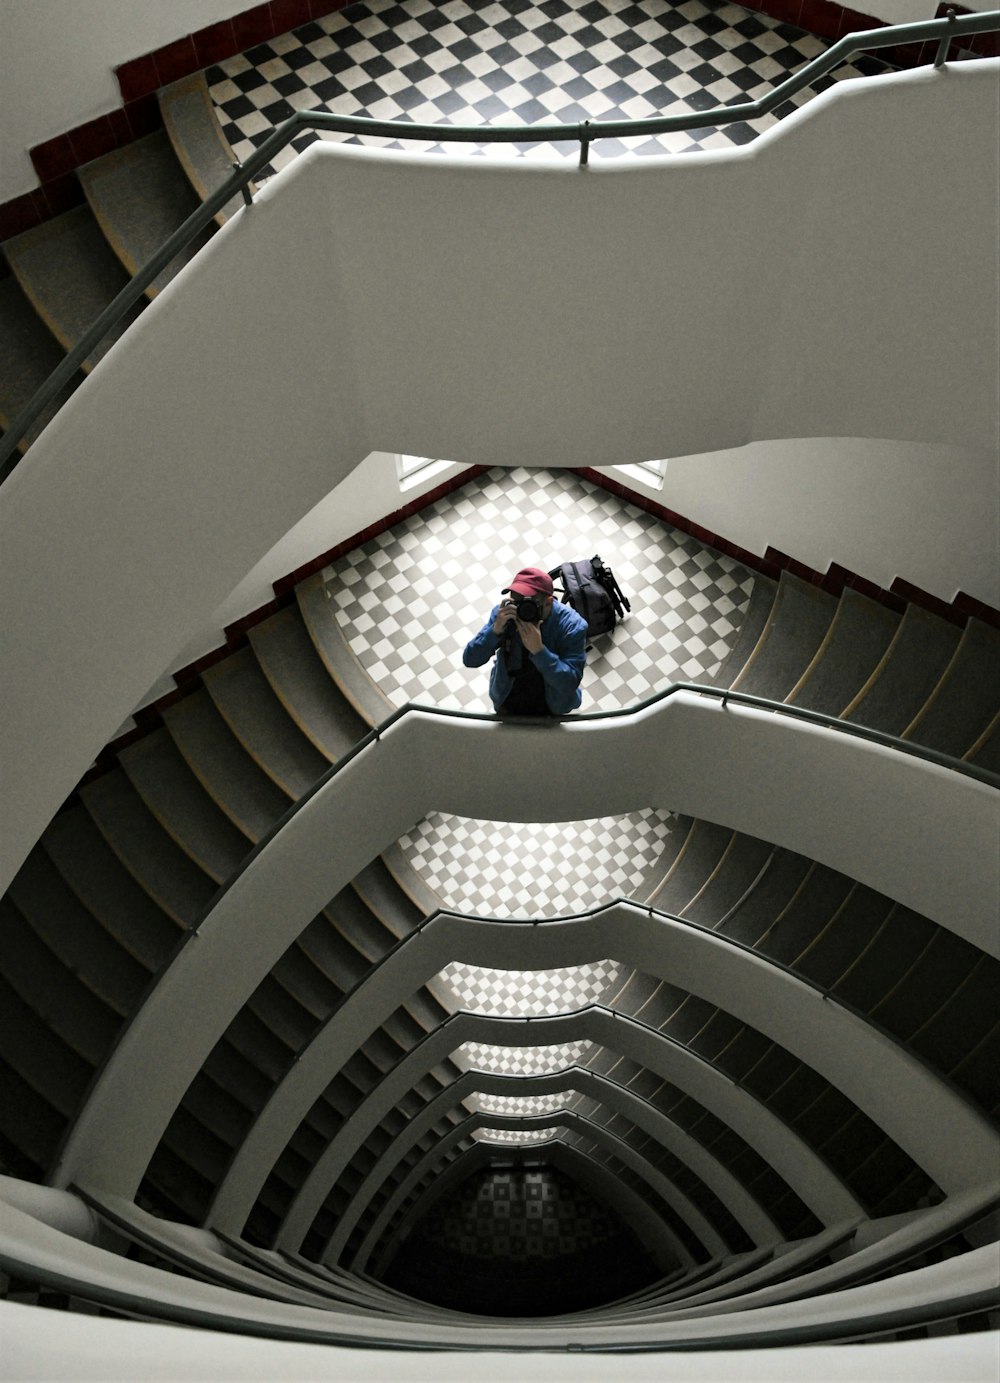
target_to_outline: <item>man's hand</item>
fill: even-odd
[[[513,601],[505,601],[501,605],[493,625],[493,632],[498,636],[502,634],[507,624],[516,619],[516,607]]]
[[[529,654],[536,654],[541,651],[543,644],[541,626],[537,623],[527,623],[516,618],[516,628],[525,649]]]

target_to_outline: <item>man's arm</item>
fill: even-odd
[[[495,627],[500,609],[499,605],[494,607],[486,624],[467,644],[463,653],[463,664],[468,667],[480,667],[489,662],[500,647],[500,637]]]

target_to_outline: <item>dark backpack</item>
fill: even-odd
[[[549,572],[553,580],[562,584],[564,601],[587,621],[588,637],[592,638],[612,631],[616,623],[631,606],[618,585],[610,567],[604,564],[598,555],[589,560],[565,563]]]

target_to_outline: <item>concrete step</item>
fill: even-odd
[[[64,358],[64,351],[40,319],[15,278],[9,275],[0,279],[0,430],[6,432]],[[19,444],[19,450],[22,454],[35,439],[82,380],[83,376],[79,373],[34,424]]]
[[[204,672],[202,680],[215,706],[244,750],[291,802],[303,795],[329,767],[329,760],[317,750],[290,717],[271,687],[251,648],[245,647],[234,652],[221,662]]]
[[[182,926],[191,927],[199,919],[216,889],[215,881],[192,861],[156,821],[123,771],[116,767],[79,789],[81,799],[110,848],[158,906]]]
[[[747,662],[732,682],[732,689],[778,701],[782,701],[792,693],[817,653],[836,613],[837,603],[834,597],[820,588],[791,575],[786,571],[781,574],[777,595],[761,635]]]
[[[220,187],[233,172],[236,161],[231,148],[218,122],[203,72],[196,72],[160,90],[158,100],[165,129],[175,155],[200,202]],[[243,197],[239,194],[224,205],[214,219],[220,226],[245,204]],[[251,195],[257,189],[250,183]]]
[[[258,662],[269,684],[297,726],[330,763],[346,755],[370,728],[343,696],[316,651],[297,605],[282,610],[250,631],[248,637]]]
[[[166,730],[162,727],[122,751],[119,760],[128,779],[158,823],[193,862],[219,884],[236,870],[248,852],[248,841],[210,799],[187,766]]]
[[[164,130],[160,130],[99,158],[79,169],[78,175],[89,204],[109,246],[131,277],[144,266],[199,205],[199,198],[188,181]],[[212,228],[207,228],[162,271],[145,291],[148,298],[154,298],[211,237]]]
[[[255,842],[268,832],[288,808],[287,797],[250,757],[234,736],[204,689],[199,689],[164,711],[163,720],[183,759],[211,799],[250,842]]]
[[[29,302],[51,334],[66,352],[73,348],[126,285],[130,277],[109,246],[89,206],[83,204],[4,243],[4,253]],[[138,304],[110,330],[84,361],[84,370],[89,372],[140,313],[143,305]]]

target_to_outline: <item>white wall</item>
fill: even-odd
[[[914,23],[935,18],[936,0],[863,0],[862,7],[854,6],[849,7],[890,24]],[[982,12],[987,12],[996,8],[996,0],[962,0],[962,8]]]
[[[288,531],[234,589],[172,660],[169,669],[142,695],[136,710],[176,688],[171,674],[224,644],[224,629],[274,599],[273,584],[330,549],[415,500],[461,471],[458,464],[432,470],[426,477],[409,482],[404,490],[400,485],[395,454],[373,451],[298,523]]]
[[[5,868],[15,868],[58,805],[147,690],[269,552],[373,450],[448,457],[462,464],[568,466],[719,451],[766,438],[844,434],[984,449],[996,437],[997,311],[988,291],[996,238],[995,61],[837,85],[750,146],[732,152],[575,165],[410,155],[318,142],[261,191],[151,305],[84,382],[5,484],[0,526],[9,703],[0,724],[0,756],[6,776]]]
[[[113,69],[125,62],[251,7],[247,0],[83,0],[0,0],[0,119],[5,135],[0,147],[0,201],[6,201],[39,185],[27,152],[31,147],[121,106],[122,101]]]
[[[1000,471],[993,451],[857,438],[809,438],[751,443],[728,451],[669,459],[662,489],[631,474],[624,483],[712,531],[761,556],[770,545],[823,572],[834,561],[887,589],[898,576],[949,602],[960,590],[993,606],[1000,604]],[[602,466],[603,473],[615,478],[615,469]]]

